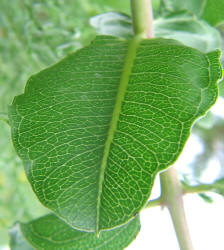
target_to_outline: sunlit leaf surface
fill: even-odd
[[[26,86],[24,94],[16,97],[9,111],[13,142],[17,152],[24,162],[27,175],[33,189],[40,201],[73,227],[89,231],[98,231],[115,227],[127,222],[139,212],[148,200],[154,180],[156,174],[170,165],[177,159],[189,135],[192,124],[199,116],[203,115],[215,101],[217,97],[217,81],[221,76],[221,70],[219,62],[220,51],[204,54],[194,49],[185,46],[174,40],[160,39],[143,40],[136,38],[128,42],[117,38],[106,36],[99,36],[91,45],[72,54],[57,64],[31,77]]]

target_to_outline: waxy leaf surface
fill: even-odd
[[[31,77],[26,86],[24,94],[17,96],[9,110],[13,143],[24,163],[27,176],[39,200],[70,225],[79,229],[98,232],[104,229],[112,228],[125,223],[135,216],[144,206],[149,198],[155,176],[160,171],[165,169],[175,161],[182,150],[190,132],[193,122],[207,111],[217,98],[217,81],[221,76],[221,68],[219,62],[220,51],[204,54],[194,49],[185,46],[174,40],[162,39],[143,40],[138,38],[129,41],[107,36],[99,36],[91,45],[70,55],[57,64]]]
[[[203,20],[200,20],[192,14],[182,11],[184,12],[176,13],[172,14],[161,17],[155,20],[154,23],[155,36],[158,37],[170,38],[175,39],[183,43],[188,46],[195,48],[203,52],[209,52],[219,48],[221,48],[221,36],[217,29],[211,26]]]
[[[132,22],[131,17],[122,13],[116,12],[107,12],[91,17],[90,20],[90,25],[95,28],[98,34],[115,36],[123,38],[129,38],[133,37],[134,34],[132,26]]]
[[[89,233],[76,230],[72,228],[54,215],[50,214],[37,219],[32,221],[28,223],[17,223],[11,230],[11,250],[23,250],[38,249],[49,250],[62,249],[66,250],[75,249],[83,250],[87,249],[114,250],[121,250],[128,246],[136,237],[140,229],[140,221],[138,216],[134,219],[128,223],[124,225],[113,230],[102,232],[98,238],[94,233]]]

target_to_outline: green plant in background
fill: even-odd
[[[195,120],[204,115],[218,97],[218,82],[222,76],[222,70],[219,62],[222,37],[218,28],[222,29],[222,11],[224,4],[219,0],[215,6],[212,1],[161,1],[152,1],[155,19],[153,24],[149,1],[131,1],[132,18],[130,18],[129,1],[110,1],[106,4],[102,1],[16,1],[10,9],[7,1],[1,2],[3,13],[1,20],[2,54],[0,59],[3,63],[1,79],[3,97],[1,101],[2,119],[8,121],[5,112],[14,94],[21,94],[25,77],[55,62],[66,54],[78,49],[58,63],[33,76],[28,80],[24,94],[15,97],[9,108],[9,121],[12,132],[13,144],[25,167],[25,171],[33,190],[42,204],[50,210],[43,209],[33,198],[30,202],[26,196],[31,197],[30,190],[21,171],[21,165],[10,145],[2,151],[2,168],[1,185],[5,187],[1,195],[12,209],[6,218],[6,206],[1,206],[3,210],[2,225],[9,226],[15,220],[30,221],[26,223],[17,223],[10,231],[11,237],[10,244],[12,249],[123,249],[134,240],[140,229],[139,213],[142,209],[156,205],[167,205],[171,214],[181,249],[192,249],[184,214],[182,196],[186,192],[204,192],[210,190],[223,194],[223,181],[222,176],[211,185],[200,182],[200,172],[193,181],[198,184],[193,186],[186,175],[181,184],[174,169],[170,168],[160,175],[162,197],[148,202],[155,176],[161,171],[172,165],[181,152]],[[5,178],[9,178],[12,183],[17,183],[19,200],[9,200],[13,195],[7,192]],[[205,145],[212,148],[217,137],[211,127],[222,126],[222,121],[214,122],[210,128],[211,134]],[[8,145],[9,137],[9,129],[7,124],[1,123],[1,131],[4,145]],[[202,121],[195,126],[195,131],[205,138],[206,129]],[[194,163],[200,166],[202,161],[198,158]],[[99,34],[89,46],[96,33],[92,26]],[[124,11],[125,15],[114,11]],[[208,16],[208,12],[217,13]],[[12,60],[12,55],[16,56],[16,60]],[[24,73],[24,65],[28,68]],[[92,28],[88,23],[89,17]],[[21,213],[17,214],[20,206]],[[32,210],[32,206],[39,207]]]

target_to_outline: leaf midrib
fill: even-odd
[[[129,79],[136,54],[136,50],[142,38],[141,36],[136,36],[131,40],[130,41],[127,50],[127,54],[125,59],[124,64],[123,70],[121,76],[115,103],[109,128],[108,133],[108,135],[105,143],[103,155],[100,167],[99,184],[97,200],[96,215],[96,234],[99,235],[100,230],[99,226],[100,218],[100,208],[102,196],[103,186],[108,157],[109,156],[110,148],[112,142],[116,131],[122,104],[126,91],[128,85]]]

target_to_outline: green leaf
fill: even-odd
[[[211,24],[214,25],[218,25],[223,22],[224,22],[224,1],[222,0],[207,0],[202,13],[201,17]]]
[[[211,197],[204,193],[200,193],[198,194],[200,198],[201,197],[205,202],[209,203],[213,203],[213,199]]]
[[[178,13],[172,14],[159,18],[154,21],[155,36],[160,37],[176,39],[186,45],[197,49],[203,52],[209,52],[221,47],[221,36],[219,32],[208,24],[206,22],[198,20],[196,17],[186,12],[180,12]]]
[[[98,34],[105,35],[110,35],[119,37],[124,38],[130,38],[133,36],[132,21],[129,15],[117,12],[107,12],[90,18],[90,25],[95,28]]]
[[[162,2],[164,2],[166,6],[169,10],[174,12],[186,9],[186,10],[190,10],[193,13],[197,15],[201,15],[200,14],[205,4],[206,0],[172,0],[166,0]]]
[[[221,36],[217,29],[212,27],[204,21],[200,21],[193,15],[187,12],[183,11],[181,12],[175,13],[164,16],[155,20],[154,23],[155,36],[158,37],[170,38],[175,39],[179,41],[188,46],[198,49],[203,52],[209,52],[221,47]],[[110,35],[119,37],[124,38],[129,38],[133,36],[132,26],[132,22],[130,17],[126,15],[116,12],[108,12],[93,17],[90,19],[90,23],[96,30],[99,34],[104,35]]]
[[[177,11],[184,10],[188,10],[190,11],[199,17],[205,20],[212,25],[216,26],[224,22],[224,1],[222,0],[171,0],[167,0],[165,2],[168,9],[175,12]]]
[[[99,238],[93,233],[89,233],[76,230],[72,228],[54,215],[50,214],[37,219],[32,221],[28,223],[22,223],[16,224],[12,231],[17,232],[17,233],[11,234],[11,242],[15,242],[11,247],[12,250],[25,250],[22,245],[20,248],[20,242],[24,241],[23,236],[26,240],[33,248],[26,248],[27,250],[32,249],[46,249],[50,250],[61,249],[67,250],[74,249],[90,249],[121,250],[128,246],[136,237],[140,229],[140,221],[138,216],[127,224],[113,230],[107,231],[101,233]],[[20,234],[20,238],[18,237]]]
[[[182,150],[190,132],[192,124],[199,116],[203,115],[216,100],[217,96],[217,80],[222,76],[221,67],[219,63],[220,51],[204,54],[194,49],[185,46],[174,40],[160,39],[141,40],[137,37],[130,41],[126,41],[113,37],[99,36],[91,45],[72,54],[57,64],[31,77],[26,86],[24,94],[16,97],[9,111],[13,142],[17,152],[24,162],[26,173],[34,191],[41,202],[74,228],[90,231],[98,231],[115,227],[127,222],[137,214],[144,206],[149,198],[155,176],[160,171],[165,169],[175,161]]]

